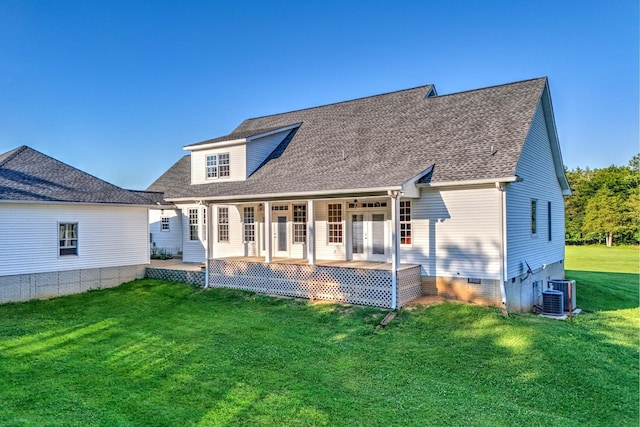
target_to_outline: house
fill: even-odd
[[[541,78],[440,96],[433,84],[349,101],[245,120],[231,134],[184,146],[187,153],[147,189],[160,192],[181,211],[184,261],[190,262],[207,261],[207,286],[221,286],[277,294],[395,308],[422,294],[435,294],[526,311],[539,302],[547,279],[564,279],[564,217],[563,196],[571,193],[564,173],[547,78]]]
[[[148,208],[162,202],[162,194],[127,190],[115,186],[25,146],[0,155],[0,232],[3,241],[0,250],[0,303],[50,297],[115,286],[142,276],[149,261]]]

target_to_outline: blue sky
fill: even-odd
[[[0,0],[0,153],[24,144],[124,188],[144,189],[184,154],[182,146],[229,133],[245,119],[434,83],[440,95],[548,75],[564,163],[569,167],[625,165],[638,150],[639,59],[638,54],[638,0],[594,1],[346,1],[160,1],[108,0],[56,1]]]

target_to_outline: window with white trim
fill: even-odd
[[[59,256],[72,255],[78,255],[78,223],[59,223]]]
[[[548,233],[548,241],[552,241],[552,212],[551,203],[552,202],[548,201],[547,206],[547,213]]]
[[[293,205],[293,243],[306,243],[307,223],[306,205]]]
[[[203,227],[202,234],[204,237],[205,242],[208,238],[207,218],[207,208],[203,208],[203,212],[202,223]]]
[[[328,243],[342,243],[343,241],[342,204],[338,204],[328,203]]]
[[[400,201],[399,212],[400,241],[400,244],[406,245],[410,245],[412,243],[411,216],[411,201],[408,200],[404,201]]]
[[[229,153],[220,153],[222,154],[206,155],[206,178],[209,179],[224,178],[230,176],[230,157]]]
[[[188,209],[189,232],[189,239],[192,241],[199,240],[198,231],[198,209]]]
[[[251,242],[255,242],[255,216],[254,207],[244,207],[243,221],[244,231],[244,243]]]
[[[170,231],[170,225],[169,218],[167,217],[162,217],[161,220],[161,231]]]
[[[229,242],[229,212],[228,207],[218,207],[218,242]]]
[[[531,199],[531,233],[532,235],[536,235],[537,231],[537,200],[535,199]]]

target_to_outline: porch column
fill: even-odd
[[[272,263],[272,246],[271,223],[271,213],[270,202],[264,202],[264,215],[265,243],[265,263]]]
[[[315,215],[314,200],[311,199],[307,201],[307,257],[309,265],[315,265],[316,261],[315,252]]]
[[[392,286],[391,309],[397,309],[397,274],[399,267],[399,232],[398,234],[399,226],[399,210],[400,198],[398,192],[394,191],[390,193],[391,197],[391,256]]]
[[[213,256],[213,238],[214,234],[213,225],[213,206],[209,204],[205,204],[205,235],[206,239],[205,252],[205,281],[204,288],[207,288],[209,285],[209,261]]]

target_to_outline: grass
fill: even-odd
[[[261,425],[365,425],[369,426],[408,425],[581,425],[638,426],[638,278],[632,271],[593,277],[568,249],[571,277],[583,275],[578,284],[578,303],[588,312],[567,323],[525,314],[502,317],[498,309],[452,303],[402,311],[385,329],[375,328],[387,311],[371,308],[318,304],[220,289],[203,291],[186,285],[147,279],[128,283],[118,288],[48,300],[0,306],[0,426],[69,425],[147,426]]]

